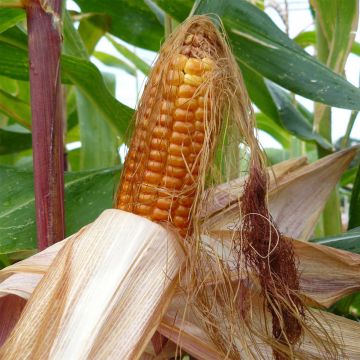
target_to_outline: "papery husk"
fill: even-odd
[[[107,210],[90,226],[65,242],[29,300],[18,323],[0,351],[0,357],[5,360],[18,359],[21,353],[21,359],[75,359],[86,358],[107,359],[111,358],[132,359],[139,358],[157,327],[175,291],[179,272],[185,255],[176,237],[162,227],[138,216],[118,210]],[[44,256],[37,254],[37,260],[43,265]],[[53,255],[52,250],[47,250],[47,255]],[[56,250],[61,247],[55,244]]]
[[[338,348],[339,357],[335,357],[332,359],[343,359],[356,360],[360,358],[360,323],[329,313],[317,310],[311,310],[309,317],[319,336],[325,343],[329,341],[329,346],[334,346],[334,342]],[[224,360],[224,354],[219,352],[207,335],[201,328],[199,324],[195,322],[193,318],[185,320],[179,317],[173,312],[168,312],[164,317],[158,329],[159,332],[173,341],[181,344],[182,349],[199,360]],[[311,360],[312,359],[323,359],[322,355],[318,353],[318,348],[306,335],[298,350],[297,359]],[[261,358],[272,360],[272,348],[259,341],[253,345],[261,352]],[[262,313],[261,309],[254,308],[253,311],[254,316],[251,320],[256,321],[256,315]],[[331,338],[323,338],[324,332],[323,328],[331,334]],[[313,322],[316,317],[317,322]],[[245,355],[243,358],[248,359]]]
[[[325,204],[326,200],[340,178],[358,151],[357,147],[354,147],[334,153],[312,163],[306,165],[299,159],[299,166],[293,168],[294,171],[282,172],[280,177],[275,171],[274,173],[276,178],[270,181],[269,192],[269,209],[279,228],[285,235],[296,239],[307,240],[312,235],[317,221]],[[221,185],[215,188],[215,203],[219,203],[223,206],[219,207],[217,212],[209,212],[206,221],[203,226],[211,230],[215,230],[226,229],[238,219],[238,206],[237,201],[241,196],[243,192],[243,186],[244,180],[235,179],[236,186],[229,188],[227,184]],[[286,169],[286,162],[281,166]],[[275,170],[276,166],[272,167]]]

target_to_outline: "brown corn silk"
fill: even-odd
[[[187,265],[183,275],[182,288],[186,291],[192,314],[198,317],[211,340],[228,359],[263,359],[260,347],[256,345],[260,341],[273,348],[275,359],[285,359],[297,356],[296,348],[303,332],[314,333],[307,328],[303,303],[298,295],[299,281],[296,261],[291,242],[281,235],[270,217],[267,205],[267,188],[268,180],[262,153],[256,137],[253,111],[239,69],[223,36],[207,16],[194,16],[178,27],[165,43],[150,75],[136,113],[134,133],[129,148],[116,198],[115,207],[146,217],[150,220],[171,225],[185,241],[188,252]],[[248,160],[247,179],[242,197],[239,201],[239,223],[234,225],[234,237],[231,252],[222,252],[221,242],[212,246],[207,240],[207,231],[202,216],[212,200],[212,192],[204,189],[222,180],[216,167],[211,165],[217,147],[217,154],[226,154],[234,141],[237,153],[239,142],[243,143],[244,155]],[[249,288],[251,280],[260,285],[260,295],[264,300],[264,312],[269,311],[272,316],[272,324],[263,323],[260,328],[251,322],[252,297]],[[336,350],[323,347],[314,334],[312,340],[319,345],[320,358],[334,358]],[[234,270],[239,273],[241,281],[233,281]]]

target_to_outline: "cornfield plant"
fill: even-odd
[[[185,293],[175,296],[146,348],[141,348],[143,359],[186,357],[205,359],[269,358],[360,358],[357,320],[360,315],[360,174],[358,148],[359,136],[353,130],[360,107],[360,90],[345,79],[348,56],[360,56],[360,45],[355,40],[358,23],[359,4],[357,0],[311,0],[307,4],[315,26],[291,39],[288,34],[288,1],[210,0],[151,0],[127,1],[74,0],[79,10],[70,10],[59,0],[0,0],[0,267],[0,318],[4,324],[0,331],[0,343],[4,342],[15,325],[30,295],[42,276],[51,278],[53,254],[66,245],[54,244],[92,222],[106,209],[114,207],[164,225],[179,236],[188,258],[182,286]],[[149,77],[135,111],[115,98],[115,88],[128,86],[95,66],[100,63],[137,77],[140,72]],[[334,143],[333,124],[339,120],[332,115],[332,107],[352,110],[344,136]],[[21,344],[26,334],[16,330],[0,350],[0,355],[15,359]],[[267,133],[281,145],[281,149],[261,148],[257,139],[257,130]],[[133,50],[133,46],[159,53],[153,68]],[[28,310],[35,304],[31,301],[16,329],[24,328],[36,316]],[[268,7],[277,10],[287,33],[283,32],[266,13]],[[119,53],[117,57],[99,49],[104,41],[110,42]],[[312,111],[299,102],[299,95],[314,102]],[[181,319],[174,315],[174,309],[184,311]],[[119,155],[122,149],[129,149],[126,158]],[[35,252],[49,248],[43,257]],[[304,50],[309,47],[314,50],[314,57]],[[185,312],[188,304],[192,309],[190,315]],[[257,316],[249,318],[250,308]]]

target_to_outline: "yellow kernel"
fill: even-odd
[[[195,113],[195,119],[198,120],[202,120],[204,119],[204,115],[205,113],[203,108],[198,108]]]
[[[184,82],[184,75],[182,71],[178,70],[170,70],[167,75],[167,83],[172,85],[176,85],[178,86]]]
[[[139,193],[143,193],[156,195],[157,197],[158,192],[158,188],[151,184],[148,184],[144,183],[143,185],[142,183],[139,189]]]
[[[166,169],[166,173],[169,177],[170,176],[178,178],[182,178],[186,175],[187,171],[185,168],[174,167],[172,166],[167,166]]]
[[[162,180],[162,186],[166,187],[170,189],[180,189],[183,185],[183,180],[178,178],[168,176],[164,176]]]
[[[145,181],[151,184],[158,184],[161,180],[162,175],[160,173],[156,173],[152,171],[148,170],[145,170],[144,177]]]
[[[203,73],[204,69],[204,64],[200,59],[190,58],[186,63],[184,70],[185,73],[187,74],[196,75],[200,75]]]
[[[181,156],[187,156],[192,152],[190,151],[193,150],[186,146],[182,146],[172,143],[171,142],[168,151],[170,155]]]
[[[198,102],[196,99],[190,98],[177,98],[175,102],[175,106],[178,108],[181,108],[187,110],[194,110],[198,108]]]
[[[204,69],[208,71],[213,69],[214,67],[214,61],[212,59],[208,58],[203,58],[202,60],[204,68]]]
[[[192,86],[198,86],[203,83],[203,78],[199,76],[195,75],[185,74],[183,82]]]
[[[186,174],[185,178],[184,179],[184,184],[191,186],[192,185],[195,183],[195,179],[193,174],[188,174],[190,173]],[[187,204],[182,204],[185,205]]]
[[[168,137],[170,134],[170,130],[168,128],[161,126],[156,126],[153,131],[153,136],[160,138]]]
[[[167,220],[169,218],[169,214],[168,211],[157,208],[154,208],[151,216],[153,220],[161,221],[163,220]]]
[[[155,200],[155,194],[140,193],[138,197],[138,200],[144,203],[149,203],[147,204],[154,202]]]
[[[159,198],[157,201],[157,205],[160,209],[165,210],[169,210],[172,204],[172,200],[169,198]]]
[[[179,204],[180,204],[187,207],[191,207],[193,203],[194,199],[193,191],[187,196],[182,196],[179,200]]]
[[[170,142],[166,139],[162,138],[152,138],[151,141],[151,148],[157,150],[161,150],[166,151],[168,147],[169,143]]]
[[[179,88],[178,95],[179,97],[190,98],[195,94],[196,88],[196,87],[186,84],[181,84]]]
[[[204,123],[200,121],[195,121],[195,128],[196,130],[204,132],[205,128]]]
[[[131,171],[127,171],[125,174],[125,179],[129,181],[132,181],[133,179],[134,173]]]
[[[193,142],[191,145],[191,149],[193,153],[197,154],[202,150],[203,144],[198,144],[200,143]]]
[[[198,143],[203,143],[204,139],[205,136],[203,132],[197,131],[193,134],[192,138],[193,140],[194,141]]]
[[[188,122],[176,121],[173,126],[173,130],[179,132],[183,133],[188,134],[193,131],[194,131],[194,126],[192,123]]]
[[[188,225],[188,219],[187,217],[175,216],[174,216],[172,220],[173,224],[178,227],[183,228],[187,227]]]
[[[206,101],[205,101],[205,97],[202,96],[198,98],[199,109],[200,108],[205,109],[209,109],[211,105],[209,98],[206,99]]]
[[[194,114],[192,111],[188,111],[180,108],[176,108],[173,114],[174,119],[178,121],[192,121],[194,118]]]
[[[171,115],[163,114],[161,114],[158,118],[157,124],[159,124],[166,127],[170,128],[172,124],[173,119]]]
[[[175,211],[175,215],[178,215],[184,217],[188,217],[188,216],[190,212],[190,208],[188,207],[184,207],[186,206],[179,205]]]
[[[170,86],[165,88],[163,95],[165,99],[170,100],[175,100],[178,95],[178,86],[172,85]]]
[[[155,172],[159,172],[163,170],[164,166],[164,163],[162,162],[153,161],[149,161],[147,167],[150,170]]]
[[[157,150],[151,150],[149,155],[149,159],[160,162],[165,162],[167,157],[167,153],[165,151]]]
[[[162,114],[169,114],[171,115],[175,107],[173,102],[163,100],[161,103],[161,107],[160,110]]]
[[[180,145],[190,145],[191,141],[191,139],[189,135],[188,134],[180,133],[175,131],[171,134],[170,141],[172,143],[174,143]]]
[[[181,70],[181,72],[184,68],[188,59],[188,57],[182,54],[177,54],[171,62],[172,67],[177,70]]]
[[[139,215],[146,215],[150,214],[152,210],[152,206],[143,204],[137,204],[135,208],[135,213]]]
[[[120,201],[123,203],[128,203],[130,201],[131,197],[129,194],[122,194],[120,197]]]
[[[169,155],[167,160],[167,164],[171,166],[182,167],[186,168],[185,167],[185,162],[183,157],[179,156]]]

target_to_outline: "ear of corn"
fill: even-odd
[[[201,154],[205,139],[205,124],[207,111],[210,105],[204,86],[215,64],[209,54],[201,46],[201,35],[188,34],[184,40],[183,44],[178,53],[171,56],[163,72],[156,68],[145,91],[147,102],[140,104],[134,135],[124,167],[122,181],[118,191],[117,202],[117,208],[132,212],[157,222],[165,221],[172,224],[183,237],[187,234],[190,222],[190,214],[196,193]]]

